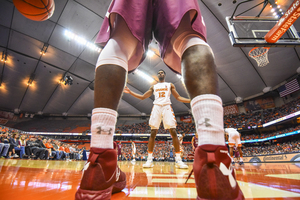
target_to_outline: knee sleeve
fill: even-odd
[[[118,42],[118,41],[112,38],[108,41],[108,42],[104,48],[101,52],[98,58],[96,65],[96,69],[100,66],[102,65],[111,64],[117,65],[123,68],[127,71],[128,71],[128,60],[129,58],[125,55],[129,55],[121,49],[126,49],[121,46],[122,44],[122,42]]]
[[[183,53],[185,52],[185,50],[192,46],[197,45],[203,45],[207,46],[211,49],[209,45],[203,40],[201,39],[199,35],[193,33],[191,34],[187,33],[183,33],[175,39],[174,46],[173,45],[174,50],[179,57],[181,58]],[[213,55],[212,49],[211,51],[212,55]]]

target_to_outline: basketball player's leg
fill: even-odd
[[[177,134],[176,128],[170,128],[169,131],[171,135],[174,148],[176,153],[180,153],[180,149],[179,142]]]
[[[102,51],[97,62],[95,79],[94,96],[94,107],[92,115],[91,131],[92,135],[91,140],[91,152],[81,180],[80,188],[78,190],[75,197],[77,199],[92,199],[99,198],[108,199],[112,193],[121,191],[126,185],[126,177],[124,173],[120,171],[117,165],[117,154],[114,149],[113,138],[113,134],[115,130],[117,115],[117,109],[124,87],[126,81],[128,65],[127,62],[133,53],[138,42],[132,35],[123,19],[117,14],[115,22],[115,26],[112,33],[112,36]],[[105,177],[101,177],[101,174],[105,174]],[[96,174],[99,176],[94,176],[91,174]],[[98,184],[100,180],[101,184]]]
[[[237,149],[239,153],[239,163],[240,165],[244,164],[243,161],[243,157],[242,146],[240,138],[240,136],[238,136],[236,143]]]
[[[229,151],[231,159],[232,164],[234,164],[234,146],[233,145],[229,145]]]
[[[174,148],[175,152],[175,165],[177,168],[186,169],[189,167],[183,163],[182,160],[180,150],[180,145],[179,140],[177,134],[176,127],[177,123],[175,117],[172,107],[169,104],[168,106],[164,106],[162,110],[163,110],[163,124],[165,129],[169,129],[169,131],[171,135]]]
[[[156,134],[157,134],[159,127],[161,123],[161,110],[159,106],[155,105],[154,104],[151,112],[149,121],[149,125],[151,128],[151,132],[148,143],[148,153],[147,162],[142,166],[145,168],[153,167],[153,154],[155,143]]]
[[[159,129],[151,129],[151,132],[148,143],[148,152],[153,153],[155,144],[155,140],[158,130]]]
[[[224,176],[220,166],[222,162],[227,168],[230,168],[231,160],[227,155],[228,151],[225,145],[223,122],[223,112],[222,101],[218,94],[218,82],[216,70],[216,66],[213,53],[209,45],[202,41],[200,37],[196,37],[192,34],[186,36],[184,31],[181,33],[177,34],[178,38],[173,39],[173,44],[181,58],[182,72],[186,87],[191,100],[191,106],[194,118],[197,125],[197,131],[199,139],[198,147],[195,153],[194,167],[195,181],[198,189],[197,190],[198,198],[209,199],[220,199],[224,198],[231,199],[244,199],[243,195],[236,181],[229,181],[228,176]],[[214,179],[209,178],[209,172],[215,170],[219,170],[217,177]],[[184,21],[187,15],[185,15],[178,28],[177,31],[181,29],[181,24],[190,24]],[[234,171],[232,173],[233,177],[235,177]],[[203,165],[198,164],[203,162]]]

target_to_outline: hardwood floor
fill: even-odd
[[[12,200],[16,199],[29,200],[67,200],[74,199],[74,195],[79,185],[83,168],[85,161],[56,161],[34,160],[8,159],[1,158],[0,161],[0,200]],[[187,177],[192,168],[192,163],[188,163],[189,170],[176,169],[174,163],[166,162],[154,162],[154,168],[143,169],[142,165],[144,162],[138,161],[134,164],[128,161],[123,161],[118,163],[121,169],[126,173],[127,179],[127,183],[126,187],[123,191],[112,196],[112,200],[129,200],[178,199],[183,200],[196,199],[196,192],[194,179],[193,175],[185,185],[185,182]],[[242,166],[235,164],[235,168],[238,182],[247,200],[248,199],[258,199],[262,200],[267,199],[300,199],[300,163],[270,163],[254,164],[246,163]]]

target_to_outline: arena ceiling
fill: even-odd
[[[0,56],[6,51],[7,55],[7,62],[0,62],[1,87],[0,92],[0,110],[33,114],[72,115],[89,115],[93,107],[93,95],[94,67],[100,53],[65,36],[66,29],[89,42],[94,42],[111,0],[55,0],[55,12],[49,20],[42,22],[38,22],[27,19],[16,10],[11,0],[0,0]],[[233,104],[237,96],[246,100],[263,94],[263,89],[267,87],[275,88],[297,74],[296,70],[300,65],[299,57],[300,53],[300,48],[272,48],[269,52],[269,64],[265,67],[259,68],[254,60],[248,57],[248,53],[253,47],[232,47],[228,35],[229,31],[225,20],[225,16],[231,16],[239,0],[234,4],[232,0],[198,0],[207,28],[208,42],[214,51],[216,60],[220,91],[220,95],[225,105]],[[147,57],[143,63],[138,68],[156,79],[156,74],[159,69],[164,69],[167,74],[166,81],[173,83],[181,96],[188,97],[181,80],[160,60],[157,45],[153,41],[150,48],[157,53],[152,57]],[[119,115],[128,116],[138,116],[143,113],[150,114],[153,103],[154,97],[141,101],[128,94],[124,94],[119,106]],[[128,87],[134,91],[141,94],[148,90],[152,83],[148,82],[136,73],[130,73],[128,77]],[[191,106],[177,101],[172,97],[173,110],[177,114],[189,112]],[[65,85],[58,82],[67,74],[73,78],[73,85]],[[257,4],[263,0],[254,0],[240,6],[240,12]],[[293,0],[278,0],[278,3],[285,12]],[[259,6],[244,14],[248,16],[256,16],[263,6]],[[272,15],[268,5],[262,16]],[[39,54],[46,43],[47,51],[45,55]],[[300,20],[294,23],[296,30],[300,30]],[[26,85],[31,78],[33,82],[31,86]]]

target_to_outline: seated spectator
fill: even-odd
[[[64,149],[67,155],[67,161],[71,160],[70,155],[71,151],[70,153],[69,145],[68,144],[64,144]]]
[[[69,147],[70,153],[70,159],[75,160],[79,160],[79,154],[77,148],[76,150],[76,146],[77,145],[73,144]]]
[[[8,132],[7,134],[7,132],[3,132],[5,133],[1,134],[0,139],[0,143],[2,147],[0,150],[0,157],[6,157],[8,153],[10,146],[9,139],[7,139]]]
[[[10,146],[9,153],[8,151],[8,156],[9,158],[14,157],[12,158],[16,158],[20,157],[16,154],[16,150],[22,150],[19,147],[18,143],[17,139],[18,141],[18,134],[16,133],[14,133],[10,139],[9,137]]]
[[[56,155],[56,153],[57,152],[53,151],[53,145],[51,143],[51,139],[46,140],[48,139],[44,139],[42,140],[44,145],[46,148],[48,152],[48,156],[49,155],[47,159],[53,159],[54,157],[52,154]]]
[[[55,158],[56,160],[60,160],[62,157],[64,153],[64,152],[59,150],[58,142],[59,144],[58,140],[53,140],[52,147],[53,145],[52,150],[56,152],[56,157]]]
[[[25,135],[21,135],[21,136],[18,141],[19,147],[21,148],[20,157],[21,158],[27,158],[30,156],[26,154],[26,149],[25,151],[26,147],[26,137]]]
[[[29,141],[28,140],[27,144],[29,147],[31,151],[34,155],[35,158],[39,160],[40,159],[45,159],[45,157],[48,157],[48,150],[47,152],[46,148],[41,147],[40,143],[39,142],[36,138],[32,137],[31,137]]]
[[[66,153],[65,148],[65,144],[62,144],[60,141],[59,143],[59,147],[60,145],[59,150],[62,151],[63,151],[63,158],[64,160],[68,160],[69,156],[69,153]]]

